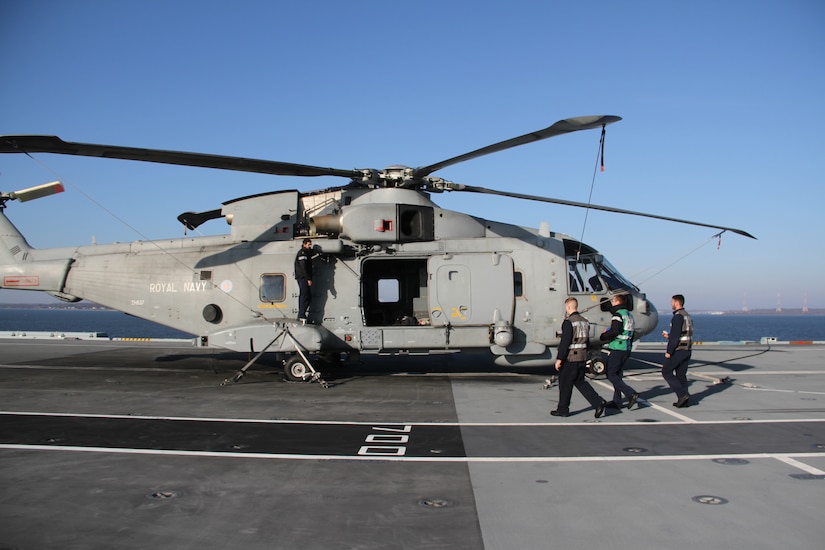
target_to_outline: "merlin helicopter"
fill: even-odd
[[[0,136],[0,153],[53,153],[181,165],[287,176],[334,176],[349,180],[341,186],[315,191],[280,190],[233,199],[211,211],[182,213],[177,219],[189,230],[221,217],[230,225],[229,234],[46,249],[32,248],[3,212],[11,200],[25,201],[63,191],[59,182],[0,195],[0,288],[41,291],[68,302],[86,300],[197,336],[197,345],[253,353],[254,357],[236,374],[235,381],[267,351],[281,355],[287,380],[322,380],[313,361],[363,353],[420,353],[483,350],[501,367],[552,365],[564,315],[564,301],[572,295],[591,324],[592,337],[610,324],[610,300],[614,294],[624,294],[635,318],[637,339],[654,330],[658,320],[657,308],[595,248],[543,225],[536,229],[489,220],[437,207],[430,196],[447,191],[481,193],[659,219],[751,235],[739,229],[590,204],[455,183],[432,175],[440,169],[502,150],[573,132],[604,127],[622,119],[616,116],[586,116],[561,120],[546,128],[421,167],[391,166],[384,169],[341,169],[218,155],[69,142],[54,136]],[[311,306],[306,323],[297,319],[299,289],[293,273],[296,254],[308,237],[320,258],[315,259]],[[595,372],[603,371],[596,346],[592,351]]]

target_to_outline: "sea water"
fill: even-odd
[[[23,332],[27,331],[48,332],[94,332],[101,333],[111,338],[192,338],[192,335],[148,321],[134,317],[118,311],[94,309],[76,309],[0,308],[0,331],[8,331]]]
[[[44,331],[99,332],[113,338],[192,338],[192,335],[113,310],[0,308],[0,331]],[[774,337],[781,341],[825,341],[825,315],[813,314],[693,314],[695,341],[758,341],[763,337]],[[668,330],[671,312],[660,312],[659,325],[655,331],[642,338],[642,342],[663,342],[661,335],[662,330]]]
[[[825,341],[825,315],[805,314],[691,314],[694,324],[694,341],[700,342],[739,341],[759,341],[764,337],[774,337],[780,341]],[[673,313],[659,311],[659,324],[656,330],[642,338],[643,342],[665,341],[660,334],[664,330],[669,330],[669,324]]]

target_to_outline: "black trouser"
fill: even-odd
[[[637,392],[623,380],[623,367],[631,355],[631,350],[610,350],[607,361],[607,377],[613,386],[614,390],[613,399],[614,404],[621,405],[623,392],[628,398],[633,394]]]
[[[604,401],[597,393],[585,378],[586,362],[563,362],[561,368],[558,372],[559,378],[559,400],[557,410],[561,413],[568,414],[573,388],[574,387],[584,396],[593,407],[596,407]]]
[[[665,358],[662,370],[662,376],[676,394],[677,398],[681,398],[688,395],[688,384],[686,375],[691,355],[691,350],[676,350],[669,358]]]
[[[297,317],[300,319],[306,318],[306,313],[310,305],[312,296],[311,295],[311,288],[308,279],[304,278],[298,278],[297,282],[299,286],[299,304]]]

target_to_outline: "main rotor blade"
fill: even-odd
[[[722,226],[691,221],[658,215],[639,212],[610,207],[552,198],[511,192],[507,192],[467,185],[459,184],[454,184],[446,189],[504,196],[521,199],[578,207],[617,213],[651,218],[674,222],[730,231],[749,238],[756,239],[753,235],[743,230]]]
[[[485,155],[533,142],[568,133],[577,131],[597,128],[621,120],[621,117],[615,116],[604,115],[600,116],[587,116],[570,118],[558,121],[547,128],[494,144],[431,165],[415,168],[414,173],[414,178],[421,178],[445,167]]]
[[[290,176],[337,176],[349,178],[360,177],[361,173],[355,170],[346,170],[247,158],[174,151],[70,142],[66,142],[56,136],[38,135],[0,136],[0,153],[49,153],[130,160],[239,171]]]

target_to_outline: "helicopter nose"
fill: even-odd
[[[639,338],[650,333],[655,330],[658,324],[658,312],[654,304],[648,300],[642,295],[637,298],[637,305],[634,309],[635,330]]]

